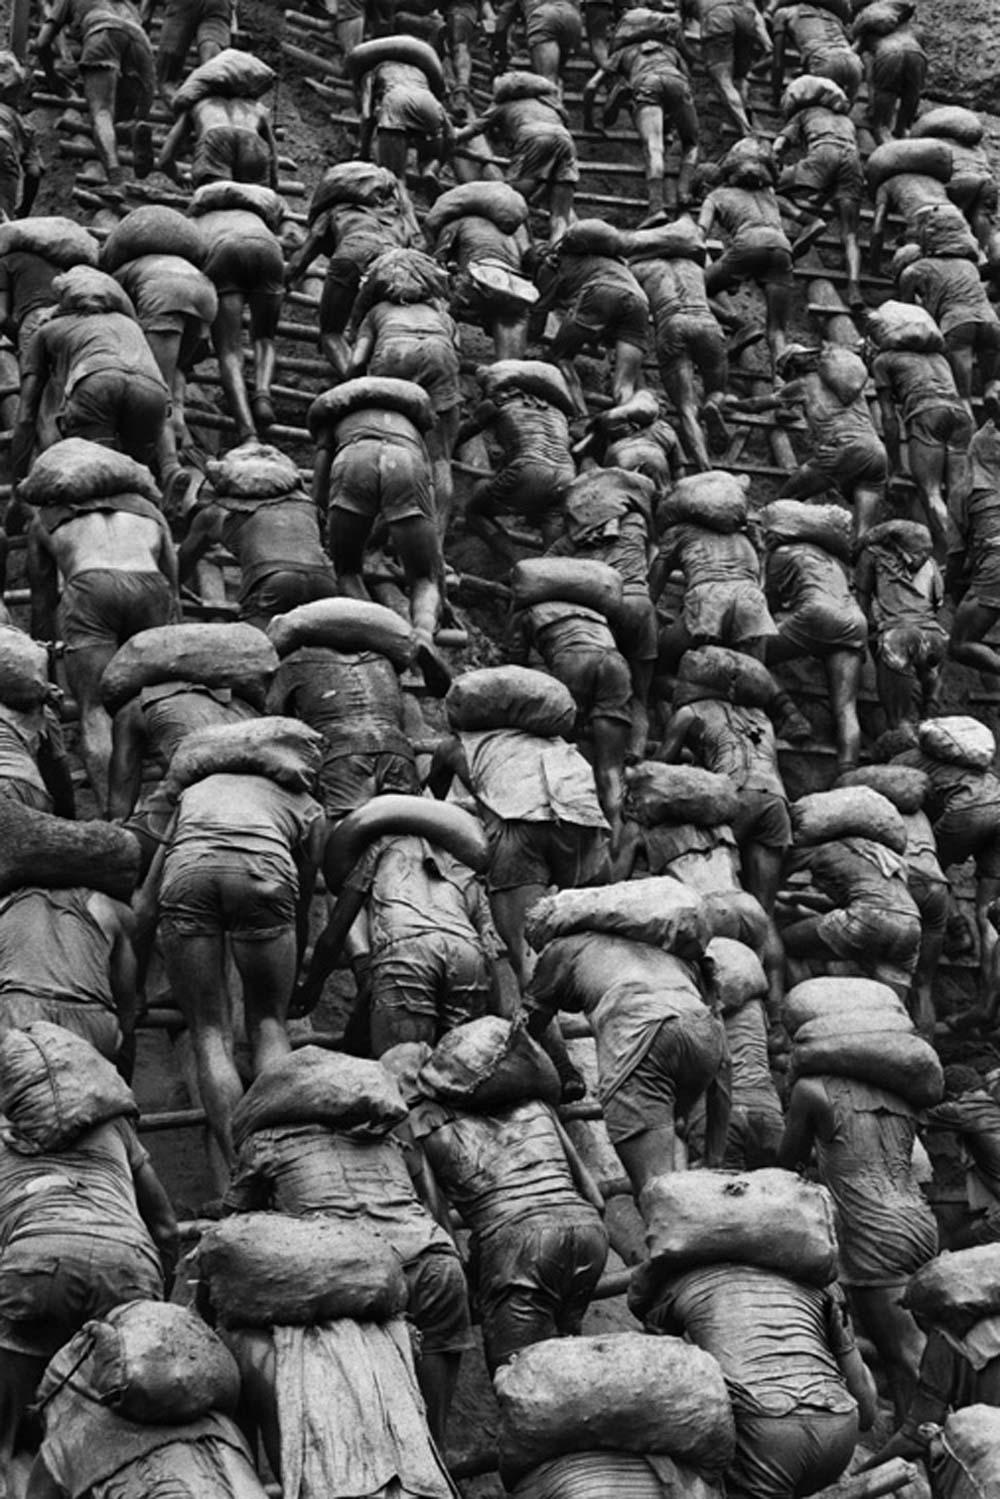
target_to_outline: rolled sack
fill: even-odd
[[[112,715],[144,689],[175,680],[212,688],[224,688],[258,708],[263,708],[268,685],[279,665],[277,653],[263,632],[250,625],[235,623],[182,623],[151,628],[134,635],[117,651],[101,677],[102,702]]]
[[[478,873],[485,871],[489,857],[486,835],[478,819],[457,805],[417,795],[390,793],[374,797],[342,819],[329,835],[324,856],[324,877],[330,890],[338,891],[370,844],[380,838],[409,835],[419,837],[449,853],[461,863]]]
[[[304,604],[272,619],[268,626],[268,634],[279,657],[283,659],[300,648],[312,647],[349,653],[363,651],[385,656],[398,671],[405,671],[413,662],[417,648],[416,638],[409,623],[389,608],[369,601],[330,597]]]

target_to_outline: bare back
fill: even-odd
[[[65,523],[49,534],[49,545],[64,581],[68,582],[81,573],[95,569],[136,573],[159,573],[164,534],[163,526],[154,520],[118,511],[112,512],[87,513]]]

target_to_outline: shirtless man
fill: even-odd
[[[848,278],[846,291],[848,304],[853,307],[863,302],[860,285],[861,259],[858,236],[861,202],[864,196],[865,184],[855,127],[848,114],[849,102],[842,90],[833,85],[831,90],[836,100],[835,106],[813,105],[794,109],[790,115],[786,96],[786,123],[774,141],[774,157],[778,162],[789,149],[796,149],[802,154],[797,162],[783,170],[778,181],[779,194],[790,196],[798,209],[817,214],[831,201],[838,215]]]
[[[104,670],[121,643],[140,630],[171,622],[178,610],[176,557],[166,524],[155,504],[131,493],[64,506],[41,507],[28,533],[28,571],[32,597],[32,633],[44,640],[64,640],[67,683],[79,705],[82,751],[91,784],[100,805],[106,804],[111,747],[111,722],[101,702],[100,681]],[[57,632],[56,605],[60,606]],[[63,583],[60,602],[58,581]]]
[[[120,192],[125,177],[117,153],[116,122],[134,120],[132,136],[136,177],[148,176],[153,164],[152,136],[147,117],[155,95],[153,50],[131,0],[56,0],[38,34],[35,51],[50,78],[53,65],[53,41],[65,27],[80,46],[79,63],[98,156],[104,168],[109,186]]]
[[[575,188],[580,176],[575,145],[556,84],[532,74],[513,73],[494,80],[494,102],[485,114],[463,127],[454,138],[456,146],[481,134],[505,148],[511,157],[506,180],[531,203],[544,196],[550,215],[550,241],[555,244],[573,220]]]
[[[191,185],[196,188],[207,182],[228,180],[265,185],[278,190],[278,149],[269,108],[255,98],[211,96],[201,99],[179,114],[160,151],[155,169],[178,181],[178,158],[190,141],[193,146]]]

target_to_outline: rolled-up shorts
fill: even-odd
[[[950,891],[947,882],[929,878],[911,868],[908,878],[909,891],[920,913],[922,934],[922,943],[939,938],[944,935],[950,910]]]
[[[150,279],[135,298],[136,311],[145,333],[183,333],[191,343],[206,335],[218,312],[218,299],[212,283],[183,276],[159,273],[154,280]]]
[[[683,143],[696,142],[698,138],[698,118],[691,89],[687,80],[673,68],[665,65],[661,70],[644,72],[631,89],[631,102],[633,110],[645,106],[660,107],[666,122],[674,125]]]
[[[181,76],[190,46],[196,38],[200,47],[214,43],[220,50],[230,47],[233,0],[167,0],[158,49],[162,73],[169,82]]]
[[[734,0],[728,5],[713,5],[701,22],[701,54],[704,65],[709,68],[729,64],[736,78],[741,78],[749,71],[760,44],[758,28],[752,5],[745,0]]]
[[[862,970],[880,981],[892,984],[908,984],[912,978],[919,953],[921,933],[919,917],[902,912],[850,905],[828,912],[819,918],[817,932],[838,957],[857,963]]]
[[[565,127],[556,124],[545,130],[535,129],[514,155],[507,170],[507,180],[513,182],[523,180],[558,183],[574,183],[579,181],[580,174],[575,145],[572,136]]]
[[[338,589],[332,569],[304,568],[295,569],[286,567],[269,574],[253,585],[240,599],[240,618],[263,629],[275,615],[287,612],[298,605],[337,595]]]
[[[612,1144],[629,1139],[685,1116],[715,1078],[728,1051],[723,1023],[706,1009],[704,1013],[691,1012],[664,1020],[657,1029],[651,1044],[624,1080],[609,1097],[603,1100],[605,1124]]]
[[[986,318],[982,320],[971,320],[954,326],[944,334],[945,350],[950,355],[966,349],[971,350],[976,357],[982,359],[985,355],[993,364],[1000,356],[1000,322]],[[984,372],[986,378],[992,377]]]
[[[565,58],[579,49],[582,39],[582,19],[579,9],[569,0],[537,0],[526,7],[525,35],[528,48],[547,43],[556,43]]]
[[[686,590],[683,603],[683,618],[685,626],[695,644],[717,643],[736,647],[748,641],[777,635],[778,631],[760,586],[748,580],[741,580],[732,583],[714,582],[696,585]]]
[[[115,114],[117,120],[144,119],[151,108],[155,93],[155,73],[153,53],[149,42],[139,26],[107,25],[85,31],[79,61],[81,71],[111,70],[118,73]]]
[[[676,313],[660,323],[657,329],[657,351],[662,377],[667,384],[671,383],[673,367],[683,360],[690,360],[700,375],[707,391],[719,391],[725,388],[727,377],[727,350],[724,334],[716,319],[709,314]]]
[[[793,840],[787,800],[778,793],[764,789],[741,787],[739,791],[739,808],[732,824],[734,836],[740,846],[751,842],[766,847],[783,850],[791,846]]]
[[[64,438],[78,437],[110,446],[118,446],[141,461],[149,462],[164,425],[171,413],[170,394],[161,382],[134,372],[103,369],[88,375],[76,382],[57,414],[57,424]]]
[[[163,1292],[162,1270],[152,1245],[130,1240],[125,1230],[111,1236],[110,1226],[102,1234],[97,1225],[82,1220],[77,1224],[67,1223],[64,1230],[29,1234],[6,1243],[0,1265],[0,1349],[49,1358],[91,1318],[100,1318],[117,1305],[137,1299],[161,1300]]]
[[[565,467],[523,457],[507,464],[497,472],[488,487],[487,503],[504,507],[530,518],[535,518],[559,506],[575,476],[575,470],[568,459]]]
[[[947,653],[948,637],[940,627],[912,625],[898,625],[884,630],[878,637],[876,651],[879,662],[889,670],[905,675],[922,674],[941,665]]]
[[[927,74],[927,57],[922,51],[904,52],[883,50],[874,52],[871,61],[871,82],[875,92],[885,92],[900,96],[906,93],[922,91]]]
[[[290,882],[259,871],[250,855],[239,860],[233,855],[231,863],[214,865],[201,858],[196,864],[186,863],[172,866],[168,855],[160,899],[160,922],[165,934],[177,937],[214,936],[223,931],[243,942],[267,941],[294,929],[296,914],[296,890]]]
[[[216,245],[210,252],[204,270],[216,287],[220,295],[237,292],[245,295],[282,297],[284,290],[284,260],[280,245],[274,238],[232,239]]]
[[[421,1353],[425,1355],[463,1352],[472,1346],[471,1325],[465,1274],[457,1250],[447,1245],[436,1243],[403,1265],[409,1292],[407,1312],[409,1318],[421,1334]]]
[[[377,1057],[398,1043],[424,1040],[434,1046],[442,1034],[487,1013],[491,994],[491,974],[484,948],[473,942],[439,930],[399,939],[373,951],[369,960],[372,1048]]]
[[[934,446],[945,445],[948,449],[964,452],[973,434],[972,421],[964,407],[942,405],[924,408],[907,421],[907,438]]]
[[[952,176],[946,186],[949,199],[964,213],[970,216],[976,213],[995,214],[1000,194],[996,180],[989,174],[960,173]]]
[[[492,893],[532,885],[555,885],[562,889],[604,884],[610,881],[609,831],[603,827],[552,821],[536,822],[502,819],[486,811],[483,818],[490,852],[487,886]]]
[[[328,818],[341,817],[363,805],[374,796],[387,793],[422,794],[415,762],[412,757],[393,752],[345,754],[325,757],[320,772],[318,794]]]
[[[369,262],[363,263],[348,256],[339,256],[330,257],[320,299],[319,326],[321,332],[342,334],[348,326],[360,283]]]
[[[586,287],[569,312],[560,332],[559,339],[572,330],[586,336],[589,342],[598,343],[624,342],[645,351],[649,340],[649,307],[645,296],[628,293],[616,285],[594,280]]]
[[[378,129],[401,131],[431,139],[438,139],[446,129],[446,116],[442,105],[429,90],[419,90],[403,86],[395,86],[387,89],[379,95],[376,111],[376,124]]]
[[[845,443],[828,451],[816,449],[804,467],[827,478],[832,486],[836,487],[849,500],[858,486],[884,485],[888,478],[888,463],[886,451],[881,441],[873,435],[869,441],[861,440]]]
[[[658,621],[654,604],[646,591],[632,590],[626,585],[622,605],[615,617],[615,636],[622,654],[630,664],[645,663],[655,661],[659,655],[658,640]]]
[[[796,195],[808,195],[819,204],[828,199],[862,201],[865,193],[865,179],[860,157],[856,151],[832,143],[814,147],[807,156],[781,173],[779,191],[790,191]]]
[[[1000,879],[1000,803],[985,803],[977,806],[946,812],[933,824],[940,863],[944,870],[971,857],[975,860],[976,873],[979,878]]]
[[[507,1361],[517,1350],[550,1338],[577,1334],[607,1259],[609,1237],[597,1214],[583,1211],[579,1217],[560,1214],[539,1215],[500,1228],[479,1246],[477,1299],[481,1313],[487,1364],[492,1369]]]
[[[429,465],[424,453],[414,446],[366,438],[346,445],[338,451],[331,467],[329,493],[331,507],[374,519],[380,513],[388,525],[418,516],[429,518],[434,516],[434,497]]]
[[[725,1474],[727,1499],[789,1499],[793,1496],[809,1494],[833,1484],[849,1464],[858,1438],[858,1419],[856,1409],[842,1414],[823,1410],[799,1409],[782,1416],[749,1415],[738,1411],[736,1423],[737,1443],[735,1460]]]
[[[59,607],[58,618],[61,636],[68,651],[98,646],[116,648],[139,631],[175,622],[176,616],[176,600],[165,578],[159,573],[131,573],[113,570],[90,569],[77,575],[65,585]]]
[[[821,656],[832,652],[847,651],[863,653],[866,647],[868,636],[867,622],[860,608],[854,604],[849,607],[825,603],[819,598],[781,618],[779,625],[779,636],[808,654]]]
[[[271,177],[271,156],[266,143],[257,132],[231,127],[218,127],[208,131],[197,141],[192,160],[192,184],[196,187],[208,182],[229,180],[241,183],[268,185]]]
[[[779,245],[761,246],[729,245],[720,258],[709,267],[706,282],[711,296],[747,281],[755,281],[763,288],[773,287],[791,290],[793,283],[791,249]]]
[[[116,1015],[110,1010],[97,1003],[78,1002],[27,994],[0,994],[0,1038],[11,1030],[19,1030],[36,1021],[44,1021],[60,1026],[87,1041],[103,1056],[113,1061],[117,1057],[122,1041],[122,1035]]]
[[[631,675],[624,657],[617,651],[577,646],[554,652],[548,657],[548,670],[569,689],[583,723],[598,717],[631,724],[630,706],[632,693]]]

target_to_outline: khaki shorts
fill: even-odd
[[[714,582],[689,587],[685,592],[683,604],[684,623],[695,644],[718,643],[736,647],[751,640],[776,636],[778,631],[760,585],[749,581],[740,581],[732,583]]]
[[[434,499],[430,468],[425,452],[413,444],[365,438],[345,445],[337,453],[331,468],[329,486],[330,507],[374,519],[380,515],[389,524],[419,516],[432,519],[434,515]]]
[[[491,973],[485,952],[479,945],[441,931],[429,931],[421,935],[400,939],[374,951],[369,959],[372,1047],[376,1057],[403,1041],[425,1040],[434,1046],[444,1033],[487,1013],[492,991]]]
[[[294,928],[296,916],[296,892],[289,882],[265,874],[255,868],[250,855],[240,865],[212,866],[202,859],[197,862],[172,866],[168,855],[160,898],[160,919],[164,934],[178,937],[213,936],[224,930],[233,938],[246,942],[270,940]]]
[[[687,1113],[715,1078],[726,1055],[726,1039],[723,1024],[706,1009],[705,1014],[691,1013],[664,1020],[656,1031],[651,1044],[628,1076],[604,1103],[605,1125],[612,1144],[635,1137]]]
[[[409,1290],[408,1317],[421,1334],[421,1351],[423,1355],[464,1352],[472,1346],[471,1326],[465,1274],[457,1250],[442,1244],[431,1246],[403,1265]]]
[[[176,600],[164,576],[159,573],[130,573],[107,569],[89,569],[72,578],[64,588],[58,614],[60,631],[68,651],[99,646],[117,648],[139,631],[173,622],[176,617]]]
[[[561,889],[609,883],[611,875],[608,829],[599,827],[549,821],[536,822],[502,819],[484,811],[484,822],[490,850],[490,864],[487,874],[487,887],[492,893],[532,885],[556,885]]]

